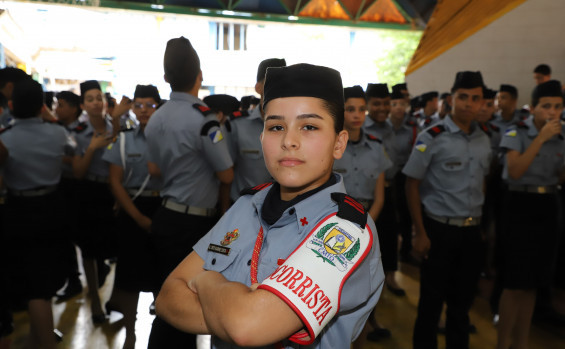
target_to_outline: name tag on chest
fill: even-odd
[[[208,249],[208,251],[212,252],[217,253],[228,256],[229,255],[231,250],[230,248],[214,244],[209,244]]]

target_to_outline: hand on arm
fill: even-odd
[[[157,164],[152,162],[148,162],[147,164],[148,168],[148,172],[151,176],[152,177],[157,178],[162,176],[160,169]]]
[[[506,154],[506,158],[509,176],[514,179],[520,179],[532,163],[539,152],[543,144],[554,136],[561,132],[561,125],[558,119],[546,123],[542,128],[526,150],[522,153],[516,150],[508,150]]]
[[[123,168],[115,164],[110,164],[109,171],[109,182],[111,190],[119,205],[141,228],[149,232],[151,225],[151,219],[140,212],[125,189],[122,184],[123,178]]]
[[[120,103],[116,105],[113,111],[111,116],[112,118],[112,126],[114,131],[114,135],[118,135],[117,134],[120,130],[120,120],[121,116],[125,114],[132,106],[132,100],[126,96],[122,96]]]
[[[110,144],[112,140],[108,134],[99,134],[95,133],[92,137],[91,141],[83,156],[77,155],[74,156],[72,165],[73,167],[73,175],[79,179],[83,178],[86,174],[91,163],[94,154],[97,149],[100,149]]]
[[[376,181],[375,189],[373,194],[374,196],[373,204],[369,209],[369,214],[374,221],[376,221],[384,205],[385,197],[384,190],[385,192],[385,174],[383,171],[378,177]]]
[[[416,253],[422,257],[425,257],[431,246],[431,243],[424,228],[419,188],[421,180],[416,179],[411,177],[407,177],[406,182],[406,187],[405,189],[407,198],[408,206],[415,229],[415,236],[413,240],[413,248]]]

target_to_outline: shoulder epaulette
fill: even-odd
[[[73,132],[80,133],[87,129],[88,124],[84,122],[80,122],[76,127],[72,129]]]
[[[483,132],[484,131],[490,138],[491,134],[491,133],[488,126],[486,124],[480,123],[479,122],[479,126]]]
[[[491,129],[496,132],[500,132],[500,128],[496,125],[491,122],[488,123],[488,124]]]
[[[253,195],[270,186],[274,183],[272,182],[268,182],[259,185],[241,190],[240,193],[241,196],[246,195]]]
[[[528,125],[525,122],[521,121],[517,123],[516,124],[516,125],[518,128],[529,129]]]
[[[382,143],[382,140],[375,136],[370,134],[366,134],[366,136],[369,140],[374,141],[380,143]]]
[[[335,192],[330,194],[333,201],[337,203],[338,207],[337,216],[341,218],[345,219],[357,224],[362,228],[365,228],[367,221],[368,214],[362,205],[352,197],[344,193]]]
[[[204,116],[206,116],[214,112],[208,107],[197,103],[196,103],[192,105],[194,106],[193,107],[200,112]]]
[[[425,118],[424,123],[423,121],[423,126],[426,127],[427,127],[431,124],[432,120],[431,118]]]
[[[241,118],[246,117],[247,117],[251,114],[246,110],[242,110],[244,111],[237,111],[233,112],[229,115],[229,119],[232,120]]]
[[[1,134],[10,129],[14,126],[11,125],[9,125],[3,128],[0,128],[0,134]]]
[[[409,120],[405,122],[405,125],[408,126],[413,127],[417,127],[418,124],[414,121],[413,120]]]
[[[427,130],[428,133],[433,137],[435,137],[445,131],[445,127],[442,125],[436,125]]]

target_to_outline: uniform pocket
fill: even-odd
[[[226,247],[219,245],[210,244],[208,248],[208,252],[204,260],[204,269],[218,272],[222,272],[226,270],[230,265],[232,265],[237,258],[241,250],[233,248]]]

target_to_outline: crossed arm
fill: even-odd
[[[193,333],[208,333],[216,336],[225,341],[241,346],[260,346],[275,343],[292,335],[303,327],[301,320],[287,304],[270,292],[227,280],[220,273],[203,270],[204,262],[198,254],[192,251],[166,279],[156,301],[156,313],[173,326],[183,331]]]

